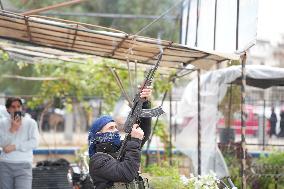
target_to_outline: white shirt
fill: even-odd
[[[16,150],[9,153],[4,153],[6,152],[2,151],[0,157],[0,161],[4,162],[15,163],[23,163],[27,162],[32,163],[33,159],[33,149],[34,149],[38,146],[38,142],[39,136],[38,127],[36,121],[31,118],[32,117],[26,115],[26,116],[22,117],[22,123],[18,131],[12,134],[9,130],[11,126],[11,118],[9,117],[1,118],[0,121],[0,147],[4,148],[6,146],[10,144],[12,144],[16,145]]]
[[[10,115],[7,111],[6,107],[2,105],[0,105],[0,119],[4,117],[9,117]]]

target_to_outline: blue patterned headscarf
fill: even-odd
[[[96,144],[107,142],[113,143],[115,145],[119,146],[120,144],[120,136],[118,132],[114,132],[98,133],[105,125],[111,122],[114,122],[113,118],[110,116],[102,116],[96,120],[92,125],[92,126],[89,131],[88,141],[89,147],[89,157],[91,157],[95,154],[96,150]]]

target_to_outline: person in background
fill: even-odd
[[[274,134],[276,137],[276,131],[277,117],[275,113],[274,107],[272,107],[271,110],[271,115],[269,120],[270,122],[270,132],[269,134],[271,138]]]
[[[281,110],[280,115],[280,119],[281,117],[280,122],[280,132],[278,133],[278,137],[284,137],[284,110]]]
[[[23,114],[22,109],[22,100],[19,98],[9,97],[6,101],[5,105],[6,109],[10,116],[8,117],[4,117],[0,119],[0,146],[2,149],[0,156],[0,189],[32,189],[32,171],[33,151],[38,145],[38,140],[39,136],[37,123],[29,116]]]

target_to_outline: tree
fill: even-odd
[[[8,54],[2,51],[2,53],[0,50],[0,76],[1,74],[0,81],[0,91],[8,95],[14,94],[13,95],[23,94],[21,95],[28,95],[36,93],[34,92],[38,90],[39,90],[40,85],[38,83],[34,82],[33,81],[33,85],[31,85],[31,81],[25,80],[19,80],[6,78],[5,75],[17,75],[28,76],[32,75],[33,70],[31,69],[32,67],[33,66],[22,61],[18,61],[11,59],[10,59]]]
[[[2,57],[0,60],[0,73],[2,76],[0,79],[0,91],[12,95],[32,95],[34,96],[28,105],[33,108],[41,104],[47,104],[53,102],[55,98],[64,99],[64,105],[71,111],[73,102],[82,102],[86,101],[86,97],[91,98],[99,98],[103,100],[103,113],[110,113],[112,110],[115,104],[121,96],[121,91],[109,69],[109,67],[118,67],[117,72],[126,89],[130,89],[129,84],[129,77],[127,69],[119,61],[108,59],[87,60],[85,64],[79,64],[55,60],[45,60],[32,64],[26,62],[13,60],[9,58],[7,53],[1,52]],[[158,97],[161,92],[166,90],[169,84],[164,82],[165,77],[157,73],[154,84],[155,93],[154,96]],[[48,77],[57,78],[57,80],[35,81],[28,81],[24,80],[3,78],[4,73],[5,74],[26,76],[29,77]],[[144,78],[144,72],[140,70],[137,75],[138,81],[142,81]]]

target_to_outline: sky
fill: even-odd
[[[257,33],[257,38],[260,39],[265,39],[270,40],[273,42],[278,42],[280,38],[280,34],[284,34],[284,20],[283,22],[284,16],[284,1],[282,0],[259,0],[258,18]]]

